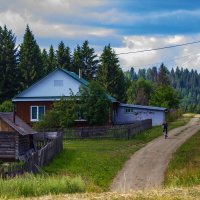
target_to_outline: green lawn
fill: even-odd
[[[113,178],[133,153],[142,147],[148,142],[157,137],[163,134],[161,127],[155,127],[136,136],[136,137],[130,140],[113,139],[101,140],[103,139],[89,140],[70,140],[64,142],[64,150],[47,166],[43,168],[45,174],[39,175],[28,175],[6,180],[0,179],[0,199],[3,198],[7,199],[28,196],[28,197],[55,194],[83,192],[100,192],[109,190],[109,186]],[[175,122],[169,124],[169,128],[174,128],[185,124],[190,118],[182,118]]]
[[[125,161],[128,160],[133,153],[145,145],[146,143],[159,136],[162,135],[162,131],[161,127],[155,127],[150,129],[130,140],[105,139],[101,140],[70,140],[64,142],[64,149],[62,153],[58,156],[54,160],[50,165],[44,168],[47,173],[52,174],[64,175],[68,175],[72,177],[78,175],[82,177],[86,184],[86,190],[89,191],[101,192],[102,191],[107,191],[110,184],[112,180],[117,173],[122,167]],[[177,127],[186,124],[188,121],[190,119],[185,117],[169,124],[169,129]]]
[[[165,181],[165,186],[189,186],[200,185],[200,131],[194,135],[180,147],[174,155],[170,163],[166,172]]]

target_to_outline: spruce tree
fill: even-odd
[[[21,85],[22,89],[23,89],[31,85],[43,76],[42,60],[41,53],[40,49],[35,39],[33,34],[30,29],[28,25],[27,25],[23,40],[23,41],[20,47],[19,57],[20,65],[19,63],[22,80]]]
[[[58,46],[58,49],[56,54],[57,58],[57,62],[58,66],[62,68],[70,71],[71,69],[71,54],[70,49],[69,47],[65,47],[64,43],[65,42],[61,41]]]
[[[158,77],[157,82],[157,83],[159,86],[168,85],[166,86],[170,85],[169,72],[166,67],[165,67],[163,63],[162,63],[159,69]]]
[[[49,67],[48,58],[48,54],[46,50],[47,49],[43,49],[41,56],[42,56],[42,63],[43,71],[43,75],[46,75],[48,72]]]
[[[49,50],[48,59],[48,66],[47,73],[48,73],[52,71],[57,67],[56,56],[54,52],[53,46],[51,45]]]
[[[16,94],[19,89],[19,79],[18,58],[18,53],[16,45],[16,38],[14,34],[13,35],[12,30],[8,30],[6,26],[3,27],[5,28],[0,27],[0,72],[1,76],[0,83],[0,102],[1,102],[7,99],[11,99]]]
[[[78,44],[75,50],[74,48],[74,50],[72,62],[72,71],[76,73],[77,75],[79,72],[79,70],[82,70],[83,62],[82,54],[81,49],[81,48]]]
[[[89,81],[94,79],[96,75],[97,65],[98,67],[98,61],[97,56],[94,51],[94,49],[89,47],[89,45],[88,41],[85,41],[80,48],[79,44],[75,50],[74,49],[73,58],[72,71],[73,71],[78,74],[80,69],[81,71],[81,77]]]
[[[82,66],[82,75],[84,79],[88,80],[92,80],[96,76],[96,72],[98,63],[97,56],[94,51],[94,49],[89,47],[89,45],[88,41],[85,41],[82,46],[81,49],[81,53],[82,63],[83,61]]]
[[[97,73],[97,80],[110,95],[114,97],[118,100],[123,102],[126,98],[125,91],[126,87],[126,83],[124,75],[120,67],[118,58],[117,57],[115,53],[112,49],[110,45],[107,46],[106,45],[100,58],[100,64]]]

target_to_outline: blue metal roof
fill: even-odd
[[[21,95],[31,88],[32,87],[40,82],[48,76],[58,70],[62,71],[63,72],[71,77],[80,83],[82,84],[80,85],[88,86],[89,82],[84,79],[80,78],[79,77],[76,73],[69,71],[66,70],[58,67],[59,68],[57,68],[53,71],[48,74],[40,80],[35,83],[20,93],[18,95],[14,96],[12,100],[14,101],[18,99],[21,99]],[[44,96],[46,97],[23,97],[22,99],[26,101],[27,98],[27,100],[30,99],[56,99],[60,98],[56,96],[52,97],[53,96],[48,97]],[[111,96],[107,94],[108,99],[112,102],[119,102],[116,99]]]
[[[120,103],[120,105],[121,107],[134,108],[140,109],[151,110],[166,111],[169,109],[161,107],[146,106],[131,104],[124,104]]]

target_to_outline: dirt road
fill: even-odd
[[[164,173],[166,169],[172,155],[178,147],[199,130],[200,130],[200,125],[199,123],[200,115],[196,115],[187,125],[174,129],[171,132],[170,130],[168,139],[166,139],[162,136],[154,140],[149,143],[143,148],[138,151],[133,155],[131,157],[125,164],[123,168],[118,174],[114,180],[111,186],[111,191],[116,192],[127,192],[131,190],[138,190],[158,188],[162,186],[162,183],[164,179]]]

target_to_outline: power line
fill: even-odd
[[[200,41],[196,41],[194,42],[185,43],[181,44],[168,46],[162,47],[151,49],[141,50],[135,51],[131,51],[124,53],[119,53],[115,55],[133,54],[145,52],[154,51],[166,49],[177,47],[188,45],[190,45],[200,43]]]
[[[189,54],[184,56],[176,57],[173,59],[164,60],[153,63],[148,63],[141,65],[134,66],[134,68],[139,68],[147,66],[158,65],[160,65],[162,63],[167,63],[172,62],[176,60],[183,59],[189,57],[190,58],[194,56],[198,56],[200,54],[196,52],[195,52],[191,54]],[[187,61],[188,62],[191,60]]]

